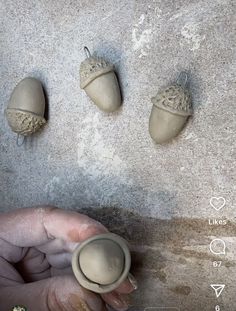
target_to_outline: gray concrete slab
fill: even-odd
[[[142,308],[156,306],[179,306],[180,310],[213,310],[218,303],[226,310],[235,310],[235,238],[236,196],[235,151],[236,125],[235,87],[236,57],[235,52],[236,11],[235,2],[230,0],[130,1],[60,1],[1,0],[0,5],[0,192],[1,210],[6,211],[15,208],[40,204],[54,204],[66,209],[84,210],[109,226],[112,231],[120,233],[129,239],[142,265],[138,263],[133,266],[141,282],[140,291],[135,299],[135,305]],[[159,88],[172,83],[183,69],[189,71],[191,92],[193,96],[194,116],[180,136],[171,143],[164,146],[155,146],[148,135],[148,120],[151,108],[150,98],[155,95]],[[23,147],[17,148],[15,134],[11,132],[4,118],[4,111],[11,92],[16,84],[25,76],[32,76],[41,80],[48,95],[49,107],[49,122],[42,132],[27,140]],[[108,115],[99,111],[79,88],[79,66],[84,57],[83,48],[86,44],[91,50],[115,63],[124,99],[122,109],[116,113]],[[212,267],[213,256],[209,252],[209,243],[213,237],[220,237],[227,241],[227,256],[223,257],[223,267],[216,272]],[[227,288],[218,301],[209,285],[213,282],[226,282]],[[209,204],[212,196],[223,196],[227,202],[219,214]],[[208,218],[226,217],[229,221],[226,227],[212,229],[208,223]]]

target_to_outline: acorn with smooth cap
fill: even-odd
[[[151,137],[156,143],[161,144],[169,141],[180,133],[187,121],[188,117],[192,115],[193,111],[192,112],[191,98],[190,94],[186,87],[188,78],[187,74],[183,71],[179,76],[176,83],[164,89],[151,99],[153,105],[149,121],[149,132]]]
[[[116,234],[110,233],[104,233],[106,234],[97,235],[81,243],[74,251],[72,257],[72,268],[76,278],[82,287],[97,293],[105,293],[110,292],[117,288],[128,276],[131,264],[131,257],[129,249],[125,240]]]
[[[46,122],[44,117],[45,109],[45,98],[42,86],[40,82],[36,78],[29,77],[20,81],[14,89],[12,93],[5,112],[6,117],[9,125],[12,130],[19,135],[26,136],[31,135],[40,129]]]
[[[84,89],[86,93],[90,98],[98,107],[100,109],[106,112],[113,112],[119,108],[121,104],[121,95],[118,81],[116,75],[114,71],[114,66],[102,58],[100,57],[91,56],[90,52],[87,47],[84,47],[85,53],[87,58],[81,63],[80,68],[80,85],[81,89]]]

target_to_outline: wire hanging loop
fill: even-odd
[[[177,84],[183,87],[186,87],[189,79],[188,80],[188,76],[187,72],[184,71],[180,73],[178,77],[176,83],[177,81]]]
[[[86,57],[87,58],[91,57],[91,54],[88,48],[88,46],[87,48],[85,45],[84,50]]]
[[[18,147],[19,147],[23,145],[25,140],[25,136],[21,135],[20,135],[18,132],[17,137],[16,143]]]

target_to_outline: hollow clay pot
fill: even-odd
[[[9,125],[12,130],[13,131],[24,136],[27,136],[32,134],[39,130],[46,122],[44,117],[45,107],[45,99],[43,89],[41,83],[37,79],[28,77],[22,80],[18,84],[13,91],[10,98],[5,114]]]
[[[81,286],[94,292],[99,293],[105,293],[110,292],[117,288],[127,277],[131,266],[131,259],[130,252],[125,240],[116,234],[107,233],[105,234],[97,235],[85,241],[76,248],[72,257],[72,268],[75,276]]]
[[[86,93],[90,98],[98,107],[100,109],[106,112],[113,112],[119,108],[121,104],[121,97],[120,90],[117,78],[114,71],[114,66],[106,61],[102,58],[95,57],[91,56],[87,48],[88,58],[84,60],[81,64],[80,69],[80,87],[85,90]]]
[[[150,135],[155,142],[159,144],[165,143],[169,141],[178,135],[185,125],[189,116],[192,115],[191,99],[189,91],[185,87],[181,85],[176,84],[166,88],[151,99],[153,105],[149,121],[149,131]]]

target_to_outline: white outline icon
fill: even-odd
[[[221,239],[217,238],[217,239],[212,240],[210,244],[210,250],[213,254],[218,255],[225,255],[226,251],[226,246],[225,242]],[[221,248],[223,249],[220,250],[216,250],[220,248]],[[219,244],[221,244],[220,246],[219,248]]]
[[[223,291],[225,287],[225,284],[212,284],[210,285],[213,290],[214,288],[215,293],[217,298],[219,298]]]
[[[210,201],[210,205],[217,211],[221,210],[225,205],[226,203],[226,201],[224,197],[211,197]]]

